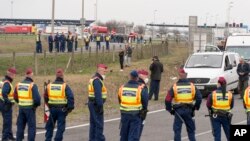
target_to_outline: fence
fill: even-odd
[[[110,51],[106,51],[103,46],[101,50],[91,51],[91,47],[88,52],[83,52],[82,48],[80,52],[64,53],[48,53],[44,50],[43,54],[31,53],[18,53],[14,52],[6,56],[6,54],[0,54],[0,68],[0,74],[4,74],[6,69],[11,66],[15,66],[20,74],[24,73],[25,69],[29,67],[33,68],[35,75],[45,75],[54,74],[54,70],[59,67],[64,68],[66,73],[76,73],[91,72],[95,68],[96,64],[101,63],[108,63],[106,64],[118,63],[119,59],[118,53],[121,47],[117,45],[112,45]],[[155,55],[159,56],[163,56],[168,54],[168,45],[164,44],[136,44],[133,46],[132,61],[135,61],[148,58],[150,58]]]

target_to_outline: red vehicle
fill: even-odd
[[[0,32],[6,34],[28,34],[32,32],[32,26],[5,26],[0,28]]]
[[[93,26],[89,29],[91,29],[92,33],[108,33],[108,28],[103,26]]]

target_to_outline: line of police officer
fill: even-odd
[[[2,82],[0,98],[0,106],[3,118],[3,128],[2,141],[15,140],[12,131],[12,106],[15,100],[19,106],[19,113],[17,121],[17,140],[23,140],[24,136],[24,131],[26,123],[28,124],[28,140],[31,141],[35,140],[36,123],[35,116],[36,109],[40,104],[40,98],[38,90],[32,79],[33,74],[32,69],[26,69],[26,77],[22,82],[18,83],[14,89],[11,83],[15,77],[16,71],[13,67],[7,70],[7,74]],[[130,80],[125,84],[121,86],[118,92],[118,98],[120,106],[121,115],[120,136],[121,141],[128,141],[132,140],[139,141],[143,127],[143,122],[146,118],[148,101],[148,89],[146,85],[148,72],[144,70],[130,71]],[[165,102],[166,106],[166,110],[175,116],[173,128],[175,133],[174,140],[179,141],[181,140],[181,133],[182,123],[186,124],[189,140],[195,141],[195,135],[194,110],[199,110],[202,98],[200,92],[194,85],[186,79],[187,73],[182,69],[178,70],[180,80],[174,84],[168,92]],[[63,70],[59,68],[56,72],[56,80],[52,83],[48,84],[44,95],[45,103],[48,103],[50,112],[49,120],[46,125],[46,141],[52,140],[53,132],[56,122],[58,126],[55,140],[59,141],[63,140],[63,134],[65,130],[65,121],[67,114],[71,112],[74,108],[74,96],[69,86],[63,81]],[[89,100],[88,105],[90,113],[90,120],[89,141],[105,141],[105,136],[103,135],[104,125],[103,109],[107,96],[107,89],[104,84],[105,75],[107,71],[107,66],[103,64],[98,64],[96,73],[90,80],[88,88],[89,94]],[[232,92],[226,92],[226,81],[223,77],[219,77],[217,87],[219,88],[211,93],[208,97],[207,102],[207,106],[209,110],[215,141],[221,140],[221,132],[220,128],[222,125],[228,140],[232,116],[231,112],[234,102]],[[249,125],[250,93],[250,87],[248,87],[245,92],[244,99],[244,104],[248,114],[248,123]]]

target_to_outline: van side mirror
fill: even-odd
[[[225,68],[224,70],[227,71],[225,70],[230,70],[234,67],[230,64],[226,67]]]
[[[236,60],[234,60],[233,63],[233,67],[234,67],[238,66],[236,64]]]

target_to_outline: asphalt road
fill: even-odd
[[[173,117],[167,112],[163,109],[160,109],[155,111],[151,111],[147,117],[142,136],[141,141],[171,141],[174,135],[173,132]],[[212,136],[210,123],[208,118],[203,115],[207,115],[206,101],[207,100],[203,99],[202,105],[200,110],[196,114],[195,118],[196,126],[196,137],[197,141],[213,141],[213,136]],[[67,127],[64,136],[64,141],[88,141],[88,134],[89,124],[80,121],[76,126]],[[106,141],[119,141],[119,123],[120,119],[118,115],[117,118],[111,119],[106,119],[104,128],[105,132]],[[234,115],[232,123],[235,124],[246,124],[246,115],[242,105],[242,100],[238,99],[240,95],[235,95],[235,106],[232,111]],[[44,135],[45,137],[45,130],[38,130],[36,138],[37,141],[41,141],[45,140]],[[182,140],[188,140],[185,126],[183,126],[182,133]],[[222,141],[226,140],[222,129]],[[25,140],[27,140],[27,135],[25,135]]]

